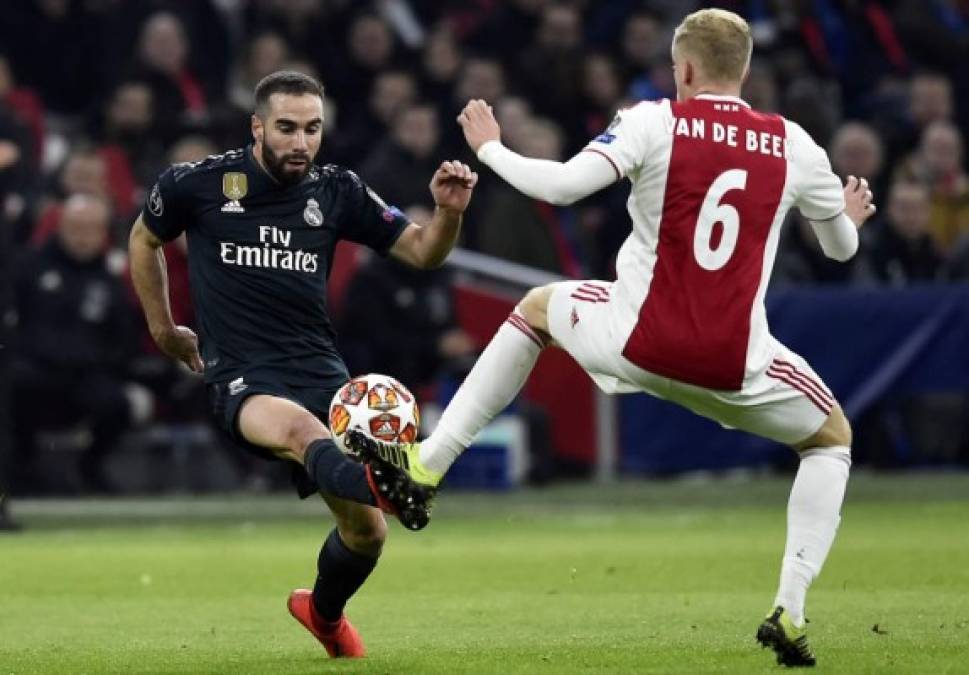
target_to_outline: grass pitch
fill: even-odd
[[[21,534],[0,537],[0,675],[11,673],[673,673],[768,673],[781,669],[753,642],[754,631],[773,598],[784,537],[785,502],[790,480],[769,478],[743,482],[622,483],[612,487],[562,487],[504,495],[443,494],[430,528],[416,535],[394,526],[380,567],[349,607],[349,614],[364,636],[371,656],[360,662],[332,661],[285,610],[289,589],[313,583],[317,550],[331,523],[321,503],[299,503],[287,496],[184,500],[37,502],[15,504],[15,512],[29,527]],[[840,535],[825,570],[808,599],[809,633],[823,673],[969,673],[969,475],[866,476],[857,471],[850,486]]]

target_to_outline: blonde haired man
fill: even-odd
[[[802,458],[788,505],[788,535],[775,605],[757,631],[757,640],[775,651],[780,664],[811,667],[816,661],[803,633],[806,589],[820,571],[835,536],[850,465],[851,429],[836,399],[807,363],[769,334],[763,302],[785,214],[794,207],[811,221],[826,255],[844,262],[858,250],[857,230],[875,210],[866,180],[850,177],[844,189],[821,148],[799,126],[779,116],[754,111],[738,96],[748,72],[752,45],[749,27],[741,17],[723,10],[702,10],[687,17],[674,33],[672,50],[678,99],[644,102],[620,112],[607,130],[567,163],[525,158],[504,147],[490,105],[471,100],[458,118],[467,141],[482,161],[524,194],[558,204],[569,204],[627,176],[632,184],[628,207],[633,229],[617,255],[617,281],[562,282],[531,290],[491,341],[427,441],[404,447],[412,479],[432,487],[482,427],[517,395],[543,347],[553,343],[567,350],[606,393],[647,391],[731,427],[789,444]],[[397,449],[358,438],[358,444],[379,462]]]

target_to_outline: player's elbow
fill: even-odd
[[[555,206],[569,206],[577,200],[577,187],[562,168],[562,164],[553,168],[544,175],[544,185],[537,186],[535,197]]]
[[[843,263],[848,261],[854,257],[858,250],[858,242],[857,240],[843,247],[835,247],[832,249],[825,251],[825,255],[832,260]]]
[[[447,257],[447,253],[440,255],[428,255],[423,257],[416,265],[419,269],[426,270],[433,270],[442,267]]]
[[[545,201],[554,206],[571,206],[577,199],[576,191],[571,186],[564,184],[551,186],[543,196]]]
[[[155,250],[164,244],[147,228],[139,215],[132,227],[128,239],[129,252],[135,251],[142,249]]]

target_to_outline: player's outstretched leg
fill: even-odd
[[[804,628],[795,626],[788,612],[782,607],[778,606],[768,615],[759,627],[756,634],[756,638],[763,647],[771,647],[776,654],[778,663],[790,667],[806,666],[810,667],[816,665],[816,659],[807,641]]]
[[[471,443],[480,430],[499,413],[518,395],[544,347],[550,342],[547,332],[547,307],[554,285],[531,290],[496,333],[447,407],[432,435],[422,443],[407,444],[372,442],[361,434],[355,442],[361,447],[353,449],[369,464],[375,468],[388,465],[404,471],[415,482],[429,489],[436,488],[449,467]],[[348,436],[348,443],[353,447],[354,439]]]

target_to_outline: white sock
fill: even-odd
[[[791,492],[788,505],[787,538],[775,605],[784,607],[797,627],[803,625],[806,593],[813,580],[820,572],[833,542],[840,520],[840,513],[851,463],[849,447],[835,446],[824,448],[814,448],[801,452],[801,462]]]
[[[443,413],[432,435],[422,443],[420,450],[420,462],[429,469],[443,474],[471,443],[478,432],[516,397],[533,368],[544,345],[543,339],[528,324],[516,308],[496,333]]]

